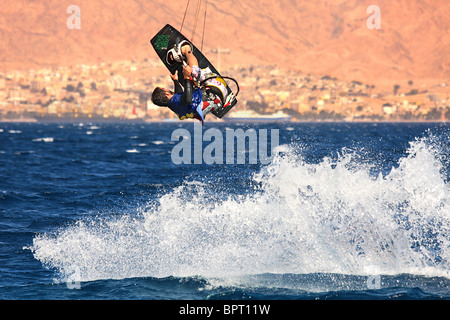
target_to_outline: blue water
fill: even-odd
[[[240,299],[308,300],[347,299],[450,299],[450,128],[448,124],[402,124],[290,123],[282,124],[206,123],[203,130],[216,128],[223,134],[224,146],[227,129],[269,129],[279,129],[278,153],[269,164],[173,164],[171,153],[179,142],[170,140],[175,129],[185,128],[195,136],[192,122],[126,124],[106,123],[64,123],[58,124],[0,123],[0,299]],[[204,141],[202,151],[212,142]],[[249,158],[251,146],[244,151]]]

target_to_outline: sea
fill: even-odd
[[[446,123],[300,123],[206,122],[200,129],[190,120],[148,123],[63,122],[59,123],[0,123],[0,300],[166,300],[195,301],[218,300],[450,300],[450,125]],[[267,151],[270,161],[251,161],[253,149],[249,136],[256,136],[259,153]],[[229,132],[244,132],[245,145],[225,144]],[[174,161],[182,156],[193,161]],[[205,161],[208,154],[218,161]],[[261,139],[261,133],[267,133],[267,139]]]

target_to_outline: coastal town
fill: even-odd
[[[227,67],[220,73],[236,78],[240,86],[238,105],[225,116],[229,120],[243,113],[255,116],[265,116],[268,120],[272,116],[280,115],[291,121],[450,121],[450,82],[439,82],[426,85],[417,85],[411,80],[383,88],[357,80],[345,81],[326,75],[315,75],[280,69],[276,66],[251,65]],[[93,65],[76,65],[69,67],[58,67],[0,73],[0,121],[80,121],[84,120],[101,121],[160,121],[175,120],[176,116],[166,108],[155,106],[151,101],[151,93],[156,86],[172,88],[172,81],[167,71],[158,59],[150,59],[108,62],[104,62]],[[209,115],[208,120],[221,121]]]

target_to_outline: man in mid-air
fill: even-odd
[[[159,87],[155,88],[152,94],[152,102],[156,105],[163,107],[168,107],[182,120],[189,118],[195,118],[199,120],[203,123],[206,115],[216,108],[221,107],[228,92],[228,86],[221,78],[211,72],[210,68],[202,69],[199,68],[197,59],[193,53],[192,45],[188,41],[184,40],[175,47],[169,50],[166,57],[168,65],[173,65],[179,63],[183,63],[183,87],[180,83],[177,71],[170,75],[174,83],[174,91]]]

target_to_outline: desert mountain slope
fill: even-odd
[[[223,65],[268,64],[305,72],[334,76],[341,79],[371,81],[404,79],[447,79],[450,73],[450,2],[446,0],[415,0],[377,1],[381,14],[381,29],[370,30],[365,23],[370,16],[366,11],[373,1],[355,0],[316,1],[294,0],[268,1],[208,0],[204,53],[218,47],[230,49],[231,54],[224,56]],[[166,22],[180,28],[188,0],[167,1],[157,0],[126,0],[83,0],[67,2],[56,0],[30,1],[8,1],[2,4],[0,14],[0,72],[13,70],[130,59],[157,58],[149,44],[149,40]],[[72,4],[79,5],[81,12],[81,29],[67,29],[67,7]],[[193,36],[197,0],[191,0],[182,32],[189,38]],[[204,1],[200,10],[194,41],[200,47],[202,36]]]

